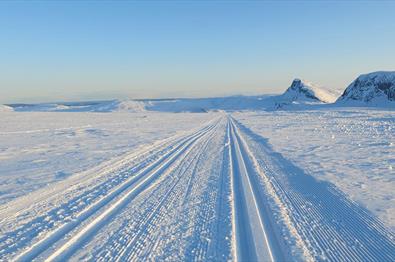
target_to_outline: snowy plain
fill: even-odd
[[[296,111],[254,112],[234,114],[235,118],[255,132],[268,140],[275,150],[304,170],[308,174],[318,179],[331,182],[348,195],[352,199],[360,203],[380,218],[395,231],[395,111],[354,108]]]
[[[142,113],[138,114],[118,113],[79,113],[23,112],[7,112],[0,112],[0,205],[14,198],[48,185],[54,182],[62,180],[74,174],[94,167],[101,163],[114,159],[140,147],[147,146],[155,142],[200,126],[213,116],[209,114],[185,114],[181,113],[176,115],[165,113]]]
[[[215,112],[202,113],[128,112],[11,112],[5,109],[0,116],[0,259],[24,261],[38,260],[61,261],[66,259],[107,261],[142,260],[181,260],[340,261],[350,260],[389,261],[395,259],[395,193],[395,122],[394,111],[375,109],[318,107],[314,110]]]

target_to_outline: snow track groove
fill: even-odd
[[[56,257],[66,257],[72,253],[74,249],[86,239],[96,229],[102,225],[110,217],[120,209],[127,201],[146,187],[156,176],[160,175],[162,171],[170,166],[178,156],[179,157],[186,152],[191,145],[211,131],[217,124],[217,122],[207,126],[195,133],[183,139],[178,143],[174,145],[172,149],[157,160],[145,167],[137,173],[119,185],[113,190],[73,217],[72,220],[65,223],[51,232],[46,234],[46,236],[26,250],[15,259],[19,261],[29,261],[36,257],[49,248],[58,240],[63,238],[75,228],[85,221],[89,219],[99,211],[105,210],[92,221],[81,231],[61,247],[54,255],[49,257],[50,260]],[[127,193],[123,192],[127,189]]]
[[[206,136],[192,147],[182,160],[175,164],[170,174],[166,175],[162,181],[144,194],[139,195],[134,201],[116,220],[125,222],[114,222],[115,227],[109,226],[114,233],[110,238],[105,238],[105,242],[97,250],[92,250],[93,256],[83,257],[89,260],[105,261],[109,259],[121,261],[130,260],[140,260],[144,261],[157,260],[181,260],[187,258],[191,260],[201,260],[212,256],[213,243],[223,242],[227,240],[217,236],[212,228],[216,227],[222,217],[216,216],[217,183],[219,179],[218,169],[209,167],[215,163],[221,165],[222,161],[213,161],[217,156],[222,154],[220,149],[223,144],[224,126],[223,120],[221,126]]]
[[[278,242],[277,237],[271,227],[276,226],[269,218],[270,211],[265,202],[267,199],[265,193],[257,180],[258,174],[254,168],[245,148],[246,145],[241,141],[239,132],[233,122],[233,118],[229,118],[228,125],[228,139],[232,181],[233,209],[234,217],[233,222],[235,259],[242,261],[285,261],[282,248]]]
[[[232,116],[221,113],[198,129],[166,139],[83,174],[79,174],[50,188],[33,193],[31,197],[23,197],[9,205],[0,207],[0,261],[66,261],[229,261],[375,261],[380,262],[395,261],[395,235],[376,218],[329,183],[316,180],[273,150],[266,140],[249,129]]]
[[[233,120],[249,147],[250,155],[254,158],[255,166],[263,176],[267,176],[274,191],[273,193],[282,203],[283,213],[287,213],[296,231],[294,235],[303,242],[304,249],[308,251],[313,260],[346,261],[395,261],[395,237],[380,221],[366,210],[348,198],[331,184],[316,180],[288,161],[270,147],[265,140],[235,120]]]
[[[191,185],[191,181],[195,172],[193,172],[197,165],[202,154],[207,147],[210,140],[210,136],[206,141],[194,147],[200,147],[195,150],[200,153],[190,157],[192,158],[190,162],[186,162],[186,166],[175,176],[173,183],[168,189],[161,200],[157,204],[148,216],[144,217],[143,221],[139,222],[139,230],[128,243],[124,246],[122,250],[119,255],[113,258],[117,261],[121,261],[133,259],[137,252],[137,250],[132,249],[139,245],[134,245],[138,241],[144,241],[143,236],[147,237],[148,232],[147,227],[152,226],[153,223],[158,224],[162,220],[160,216],[160,210],[170,206],[172,201],[175,201],[180,194],[180,190],[175,190],[176,187],[180,187],[181,181],[185,181],[188,177],[186,173],[192,167],[192,174],[188,182],[188,189],[189,189]],[[192,151],[189,151],[185,156],[185,158],[192,154]],[[187,195],[190,190],[187,190]],[[195,165],[193,169],[193,165]]]

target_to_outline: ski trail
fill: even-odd
[[[395,261],[395,236],[379,220],[332,185],[315,179],[273,150],[266,140],[253,132],[230,115],[221,114],[198,128],[158,142],[150,146],[65,181],[45,190],[33,193],[34,198],[24,197],[10,205],[0,208],[0,261],[12,261],[64,261],[68,260],[101,261],[232,261],[375,261],[380,262]]]
[[[270,195],[280,201],[273,213],[277,212],[288,216],[290,225],[295,230],[291,230],[295,238],[299,239],[302,245],[302,249],[307,250],[306,257],[310,257],[314,260],[345,261],[395,261],[395,237],[378,219],[356,203],[348,199],[348,197],[329,183],[315,180],[312,176],[306,174],[271,148],[264,139],[233,119],[235,128],[239,130],[240,138],[244,144],[248,144],[247,153],[253,161],[255,167],[261,175],[267,177],[271,188]]]
[[[83,222],[105,207],[103,212],[91,222],[85,228],[75,235],[52,255],[47,259],[51,260],[68,256],[96,229],[105,223],[105,221],[118,211],[134,196],[142,190],[157,176],[165,169],[169,167],[173,163],[175,159],[181,155],[196,141],[216,126],[214,124],[204,128],[191,136],[162,157],[122,184],[115,190],[100,200],[83,211],[71,221],[64,224],[49,234],[17,257],[16,260],[21,261],[29,261],[36,257],[45,250],[51,247],[57,241],[63,238],[67,233],[71,231]],[[106,206],[116,198],[116,202],[107,207]],[[123,193],[127,188],[129,192]],[[118,196],[122,195],[118,200]]]
[[[196,150],[192,150],[185,155],[185,159],[194,153],[198,153],[190,157],[192,158],[190,162],[186,163],[186,167],[182,169],[183,171],[178,172],[175,179],[162,198],[152,210],[150,214],[143,219],[145,220],[139,223],[139,230],[126,244],[123,249],[117,256],[112,258],[116,261],[122,261],[129,260],[133,259],[133,249],[136,245],[136,242],[143,239],[147,232],[147,228],[150,226],[152,227],[154,223],[156,224],[161,221],[160,217],[160,211],[165,207],[170,204],[171,201],[175,201],[177,198],[170,199],[174,195],[180,190],[175,190],[176,187],[180,185],[181,181],[183,181],[187,179],[185,172],[192,168],[190,181],[194,174],[195,169],[202,155],[205,151],[208,145],[211,140],[211,136],[208,136],[207,140],[194,146],[196,147],[199,146]]]
[[[263,217],[261,215],[263,211],[256,198],[257,197],[253,187],[240,145],[235,133],[236,132],[233,123],[229,119],[228,134],[230,147],[229,147],[231,159],[232,190],[234,203],[234,212],[235,214],[234,221],[236,256],[236,260],[245,261],[256,261],[260,260],[269,261],[274,261],[273,256],[264,225]]]
[[[214,242],[226,241],[225,237],[217,236],[213,230],[222,218],[216,216],[217,188],[220,171],[219,167],[223,164],[220,157],[217,161],[212,161],[224,154],[220,149],[223,145],[225,131],[223,127],[226,121],[222,121],[221,126],[209,134],[192,148],[186,156],[172,169],[170,174],[151,190],[138,196],[111,225],[104,229],[96,238],[105,238],[104,243],[100,246],[92,250],[81,252],[72,258],[102,261],[113,260],[123,261],[180,260],[188,258],[190,260],[204,260],[210,258],[215,259],[209,251],[214,246]],[[113,232],[110,238],[105,237],[106,230]],[[223,257],[227,257],[228,249],[224,249]],[[195,181],[189,184],[193,176]]]

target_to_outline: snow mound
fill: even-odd
[[[395,103],[395,71],[380,71],[361,75],[348,86],[337,102],[356,104],[360,103],[367,105],[383,105],[391,103]]]
[[[146,111],[145,106],[146,106],[144,102],[138,101],[134,101],[131,100],[127,101],[119,101],[118,104],[118,111],[137,112],[142,112]]]
[[[111,101],[99,103],[95,105],[90,108],[90,111],[95,112],[137,112],[135,113],[147,111],[145,109],[145,103],[140,101],[130,100],[113,100],[115,101]]]
[[[0,112],[8,112],[13,111],[12,107],[11,107],[4,105],[0,105]]]
[[[331,93],[329,91],[322,88],[318,87],[310,82],[304,80],[298,79],[294,79],[291,85],[284,93],[281,97],[284,101],[295,102],[293,101],[300,102],[315,102],[332,103],[336,101],[336,97]]]

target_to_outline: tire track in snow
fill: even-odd
[[[70,232],[77,227],[83,222],[90,218],[100,210],[109,205],[111,205],[82,230],[75,235],[51,256],[50,255],[49,260],[69,256],[84,239],[89,237],[90,234],[124,206],[128,200],[137,194],[165,169],[169,167],[174,161],[178,157],[184,153],[191,145],[215,127],[217,123],[207,126],[176,146],[168,153],[161,157],[161,158],[142,170],[136,175],[119,186],[109,194],[83,211],[71,221],[64,224],[50,233],[21,254],[17,256],[16,260],[21,261],[28,261],[33,259],[52,246],[57,241],[65,237]],[[114,199],[115,203],[111,204]]]

